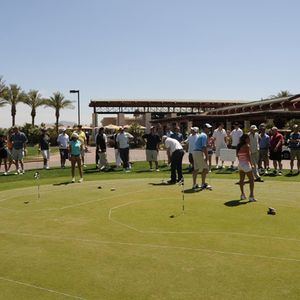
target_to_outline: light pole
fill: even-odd
[[[70,93],[77,93],[78,97],[78,125],[80,125],[80,91],[78,90],[70,90]]]

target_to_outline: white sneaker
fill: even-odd
[[[9,173],[6,172],[4,172],[3,175],[5,176]]]
[[[160,169],[156,169],[156,172],[160,172]]]
[[[83,178],[81,178],[77,181],[80,183],[84,182],[83,181]]]
[[[46,169],[49,170],[51,168],[48,166],[46,166]]]
[[[192,189],[195,190],[195,189],[199,189],[199,185],[198,184],[194,184],[196,185],[193,185]]]
[[[249,202],[257,202],[257,200],[253,197],[249,197]]]
[[[75,183],[75,178],[72,178],[72,183]]]
[[[240,200],[246,200],[247,198],[243,193],[240,197]]]

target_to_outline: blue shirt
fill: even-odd
[[[13,144],[13,148],[17,150],[23,149],[26,143],[27,143],[27,139],[26,135],[22,132],[17,132],[19,133],[14,133],[11,138],[11,140]]]
[[[173,133],[172,133],[170,137],[177,140],[177,141],[182,142],[183,140],[183,135],[179,132],[175,132]]]
[[[208,137],[207,136],[203,131],[198,137],[195,142],[194,151],[203,151],[207,146]]]
[[[81,154],[81,142],[78,140],[72,140],[70,141],[71,155],[78,156]]]
[[[268,149],[270,145],[270,139],[269,135],[265,133],[264,135],[260,135],[259,148],[262,149]]]
[[[289,141],[289,147],[292,149],[300,149],[300,142],[293,142]],[[289,138],[292,139],[296,140],[300,140],[300,133],[293,133],[295,132],[291,133]]]

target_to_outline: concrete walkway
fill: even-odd
[[[146,161],[145,149],[130,149],[130,161],[134,162],[135,161]],[[85,164],[95,164],[95,147],[88,147],[88,151],[85,157]],[[43,168],[43,163],[41,158],[39,161],[31,162],[25,162],[25,170],[34,169],[38,169]],[[50,156],[50,167],[60,167],[60,158],[59,153],[54,154],[56,155]],[[114,164],[115,162],[115,153],[113,148],[107,148],[107,156],[108,162]],[[158,160],[167,162],[167,158],[166,151],[163,150],[159,152]],[[283,169],[289,169],[289,160],[283,160]],[[183,159],[183,163],[188,163],[188,155],[186,152]],[[212,161],[212,165],[215,166],[215,158],[213,154]],[[225,165],[228,166],[232,163],[226,161]],[[70,165],[70,161],[67,161],[66,166]],[[273,167],[272,162],[271,162],[269,167]],[[235,166],[237,166],[237,162],[235,162]]]

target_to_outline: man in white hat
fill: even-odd
[[[256,125],[251,125],[249,134],[250,144],[251,160],[253,164],[253,174],[255,177],[255,181],[262,182],[263,182],[263,180],[260,176],[258,171],[259,153],[259,138],[258,129]]]
[[[206,123],[204,126],[203,131],[196,139],[193,153],[194,166],[193,177],[193,187],[191,187],[195,190],[199,188],[197,181],[198,172],[200,172],[202,181],[200,189],[202,190],[205,189],[211,189],[211,186],[206,183],[206,176],[209,170],[208,163],[207,164],[208,158],[207,144],[208,142],[208,135],[212,127],[210,124]]]
[[[227,134],[225,129],[224,128],[224,124],[222,123],[221,122],[215,130],[214,129],[213,136],[214,142],[216,149],[215,156],[216,154],[216,166],[217,170],[219,168],[219,164],[220,150],[222,149],[226,149],[227,147]],[[225,167],[224,166],[224,161],[222,161],[221,164],[221,168]]]
[[[184,142],[188,147],[188,155],[189,163],[190,163],[189,170],[192,172],[194,169],[193,153],[196,139],[197,139],[199,135],[198,132],[199,132],[199,128],[197,127],[191,127],[190,135],[188,137]]]
[[[65,128],[62,128],[60,133],[57,139],[58,147],[59,145],[60,156],[61,168],[65,168],[65,165],[66,161],[69,157],[69,153],[68,149],[69,145],[69,137],[67,133]]]

